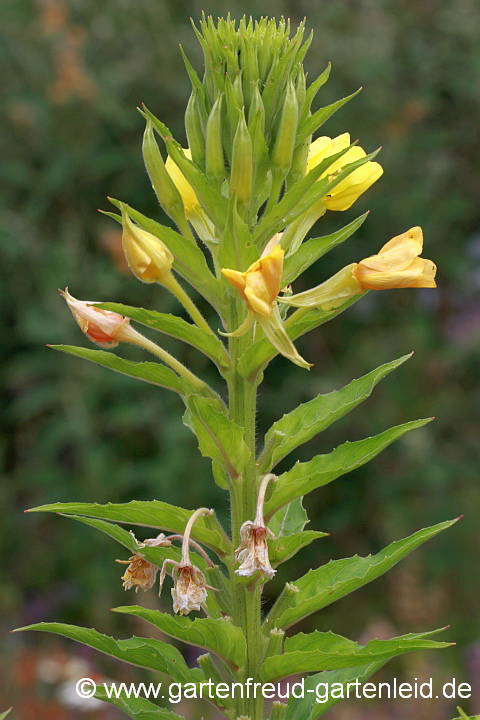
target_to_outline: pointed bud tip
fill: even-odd
[[[459,516],[456,519],[456,521],[458,521],[462,519],[464,519],[465,516],[463,514]]]

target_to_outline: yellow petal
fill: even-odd
[[[185,212],[187,213],[194,210],[200,204],[193,189],[179,168],[169,155],[165,164],[166,169],[181,195],[184,203]],[[183,151],[185,155],[188,159],[191,159],[191,152],[189,148],[184,148]]]

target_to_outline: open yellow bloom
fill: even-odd
[[[237,289],[247,304],[248,308],[248,314],[246,320],[233,333],[220,333],[228,336],[239,337],[247,333],[255,321],[259,323],[266,336],[278,351],[297,365],[308,369],[311,365],[301,357],[284,329],[276,300],[280,289],[284,260],[284,251],[277,243],[269,253],[265,253],[244,272],[230,269],[222,269],[222,273],[233,286]],[[268,247],[270,251],[270,242]]]
[[[418,257],[423,249],[423,234],[420,227],[415,227],[402,234],[395,237],[383,246],[379,253],[363,260],[355,267],[355,276],[363,290],[372,289],[376,290],[380,289],[410,287],[425,288],[432,288],[436,287],[435,279],[436,267],[432,261]]]
[[[415,227],[387,242],[378,253],[363,260],[359,263],[353,263],[347,266],[323,283],[312,289],[292,296],[279,298],[280,302],[297,307],[318,308],[327,311],[338,307],[352,297],[368,290],[379,290],[393,288],[416,287],[432,288],[436,287],[435,279],[436,267],[432,261],[419,257],[423,248],[423,234],[421,228]]]
[[[322,200],[328,210],[341,211],[349,209],[358,197],[383,175],[383,169],[378,162],[369,161],[355,170],[337,185],[333,189],[329,195]],[[326,136],[317,138],[310,146],[308,156],[307,167],[309,171],[317,166],[325,159],[350,146],[350,133],[345,133],[333,139]],[[354,146],[330,166],[320,178],[330,177],[347,165],[366,156],[365,150],[358,146]]]

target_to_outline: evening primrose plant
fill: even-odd
[[[353,262],[319,285],[298,294],[290,287],[301,273],[353,234],[367,218],[366,213],[331,234],[304,239],[324,213],[343,213],[383,174],[375,152],[368,154],[345,134],[313,138],[328,119],[357,93],[314,111],[315,98],[329,77],[330,67],[309,84],[302,65],[313,35],[305,39],[303,22],[293,34],[288,21],[242,19],[238,25],[229,17],[216,21],[204,18],[194,30],[204,53],[204,76],[201,80],[182,51],[192,88],[185,115],[187,149],[174,139],[168,128],[145,106],[140,111],[146,122],[142,151],[147,171],[161,208],[172,218],[175,230],[149,218],[119,199],[110,199],[117,211],[105,213],[122,225],[125,256],[133,275],[144,283],[156,283],[173,294],[190,319],[120,304],[78,300],[66,289],[60,292],[83,333],[101,349],[57,345],[57,349],[179,394],[185,406],[184,423],[196,436],[201,454],[211,459],[213,480],[230,498],[231,528],[222,527],[211,508],[180,508],[158,500],[103,505],[80,503],[53,504],[34,509],[61,513],[102,531],[129,550],[123,582],[127,591],[162,591],[167,574],[172,577],[172,611],[164,612],[134,604],[116,608],[117,612],[137,616],[146,622],[145,636],[119,641],[91,629],[58,623],[41,623],[28,627],[69,637],[121,660],[157,672],[182,685],[185,697],[199,697],[203,683],[215,688],[202,695],[228,719],[316,720],[341,699],[348,682],[366,681],[391,658],[413,651],[445,647],[432,630],[361,645],[331,632],[285,633],[300,621],[385,573],[413,550],[456,522],[448,521],[396,541],[375,555],[333,561],[287,583],[270,612],[261,614],[262,590],[281,564],[326,533],[303,529],[308,521],[301,498],[368,462],[394,441],[431,420],[422,419],[387,429],[375,436],[345,444],[276,475],[276,464],[369,397],[376,384],[411,356],[395,359],[336,391],[315,397],[277,420],[262,439],[256,436],[256,393],[271,360],[279,354],[308,372],[314,358],[300,356],[294,340],[337,317],[369,292],[392,288],[435,288],[435,264],[422,257],[423,233],[417,226],[386,241],[375,255]],[[220,381],[216,390],[132,325],[142,325],[192,345],[216,365]],[[174,720],[179,715],[144,698],[109,696],[99,688],[96,696],[121,708],[129,717]],[[176,646],[148,636],[148,627],[206,650],[190,669]],[[276,695],[275,683],[296,673],[307,673],[304,698]],[[223,328],[217,334],[192,300],[192,289],[211,305]],[[111,351],[122,343],[131,343],[155,357],[133,363]],[[141,542],[122,526],[146,526],[152,536]],[[333,691],[323,703],[316,703],[314,688],[326,682]]]

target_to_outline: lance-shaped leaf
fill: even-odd
[[[321,87],[326,83],[329,77],[331,69],[331,63],[329,62],[326,68],[307,89],[303,106],[299,120],[300,126],[305,121],[309,114],[313,101]]]
[[[302,502],[303,496],[299,497],[282,507],[271,519],[268,525],[269,528],[277,538],[284,536],[288,536],[302,532],[305,526],[309,521],[308,516]]]
[[[245,638],[241,629],[233,625],[230,621],[223,619],[200,618],[192,620],[187,617],[175,616],[138,606],[124,606],[113,608],[115,612],[135,615],[147,621],[168,635],[189,644],[204,648],[218,655],[238,667],[244,664],[246,655],[246,649]]]
[[[309,311],[294,322],[289,319],[284,325],[287,335],[293,340],[335,318],[352,305],[356,303],[366,293],[362,293],[351,298],[338,308],[328,311],[323,311],[316,308]],[[252,381],[259,374],[278,353],[278,350],[272,345],[268,339],[265,338],[256,342],[245,351],[239,359],[237,366],[238,371],[241,376]],[[289,317],[295,318],[296,312]]]
[[[305,678],[305,691],[303,697],[296,699],[289,697],[285,720],[316,720],[323,715],[334,705],[341,700],[350,696],[354,693],[355,683],[363,683],[385,665],[386,661],[379,661],[360,666],[331,671],[324,671]]]
[[[214,186],[210,184],[205,175],[195,166],[193,162],[186,157],[181,146],[173,137],[169,129],[144,106],[144,116],[150,118],[156,130],[162,138],[165,144],[168,153],[193,188],[201,206],[205,212],[216,226],[220,228],[224,227],[227,213],[227,201],[218,191]]]
[[[265,516],[270,517],[286,504],[294,499],[329,483],[341,476],[367,463],[393,442],[403,436],[406,432],[421,427],[430,422],[431,418],[409,422],[389,429],[375,436],[354,442],[347,442],[339,446],[329,454],[319,455],[307,462],[302,463],[298,461],[292,469],[279,476],[273,490],[272,496],[265,505]]]
[[[6,711],[0,714],[0,720],[5,720],[10,713],[12,709],[13,708],[11,708]]]
[[[208,333],[202,329],[178,316],[112,302],[98,303],[97,307],[119,313],[144,325],[165,334],[183,341],[194,347],[207,356],[221,368],[228,367],[230,362],[228,354],[223,343],[216,335]]]
[[[327,537],[329,533],[305,530],[301,532],[268,540],[268,544],[269,558],[272,566],[277,566],[294,556],[297,552],[311,543],[315,540],[323,537]]]
[[[298,592],[291,596],[290,606],[271,621],[267,617],[264,624],[264,629],[269,631],[272,627],[287,628],[311,614],[327,606],[384,574],[416,548],[457,522],[458,518],[419,531],[402,540],[394,542],[375,555],[364,557],[355,556],[351,558],[332,561],[317,569],[312,570],[295,582]]]
[[[173,269],[191,285],[211,304],[220,312],[223,302],[219,283],[210,271],[203,253],[198,246],[175,231],[147,217],[130,206],[125,204],[129,215],[141,228],[149,232],[163,242],[174,255],[174,262]],[[122,224],[121,216],[114,213],[104,213],[117,221]],[[119,200],[109,198],[111,203],[120,209],[122,204]]]
[[[367,212],[338,231],[326,236],[311,239],[301,245],[294,254],[285,259],[284,270],[282,280],[282,288],[291,283],[309,267],[325,254],[335,247],[343,242],[349,237],[363,224],[369,213]]]
[[[274,655],[266,659],[258,671],[262,681],[277,681],[290,675],[302,672],[325,670],[333,670],[364,665],[373,662],[386,662],[393,658],[416,650],[435,649],[442,649],[449,647],[451,643],[438,642],[427,638],[441,631],[437,630],[431,632],[406,635],[389,640],[373,640],[363,646],[333,633],[316,631],[307,635],[300,633],[285,640],[283,655]]]
[[[161,363],[151,362],[137,362],[124,359],[111,352],[67,345],[52,345],[51,348],[88,360],[109,369],[120,373],[176,392],[183,396],[192,391],[192,387],[172,370]]]
[[[181,716],[165,708],[160,707],[143,697],[136,697],[129,692],[130,698],[125,691],[119,692],[117,688],[114,689],[110,687],[107,694],[105,687],[98,687],[94,697],[102,701],[109,703],[117,708],[134,720],[184,720],[183,716]],[[155,688],[162,689],[157,684]]]
[[[352,99],[359,94],[362,88],[360,88],[350,95],[327,106],[320,109],[303,121],[299,129],[297,136],[297,145],[302,143],[305,139],[317,131],[335,112]]]
[[[160,530],[166,530],[176,533],[183,533],[186,525],[193,512],[158,500],[151,501],[133,501],[124,504],[112,503],[105,505],[94,503],[56,503],[43,505],[32,509],[27,512],[55,512],[70,515],[84,516],[141,526],[150,527]],[[221,557],[229,551],[229,540],[217,520],[212,515],[200,517],[196,520],[192,530],[192,537],[197,541],[210,547]]]
[[[199,448],[203,456],[209,457],[225,466],[230,476],[234,478],[239,476],[250,456],[250,452],[244,440],[244,430],[230,419],[219,407],[219,403],[211,399],[192,395],[188,397],[188,410],[184,417],[184,423],[196,434],[199,444]]]
[[[48,632],[72,639],[94,649],[127,663],[163,673],[169,676],[177,682],[202,682],[203,674],[200,669],[189,669],[180,651],[172,645],[156,639],[133,637],[126,640],[118,640],[102,634],[95,630],[62,623],[37,623],[14,630],[14,632],[30,630]]]
[[[283,437],[280,443],[276,445],[272,455],[272,468],[299,445],[308,441],[369,397],[376,384],[411,357],[413,352],[394,361],[383,365],[339,390],[325,395],[320,395],[306,403],[302,404],[273,424],[265,436],[265,445],[270,444],[275,433],[282,433]]]

